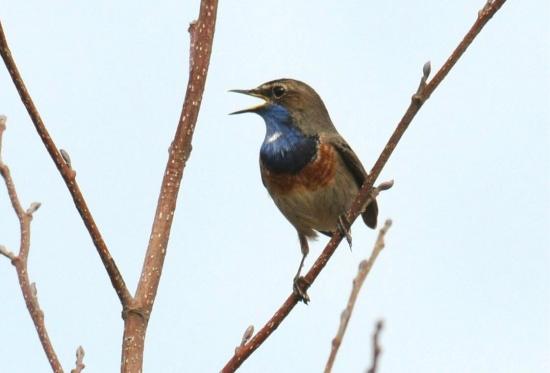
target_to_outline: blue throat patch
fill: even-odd
[[[316,137],[304,135],[294,124],[288,111],[285,107],[275,104],[271,104],[257,112],[264,120],[266,124],[266,134],[260,150],[260,158],[264,165],[271,171],[278,173],[297,173],[311,161],[315,157],[317,149],[318,141]]]

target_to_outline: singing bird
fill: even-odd
[[[367,175],[359,159],[349,145],[337,131],[322,100],[315,90],[305,83],[291,79],[279,79],[262,84],[256,88],[248,90],[234,90],[230,91],[257,97],[265,101],[260,105],[231,113],[231,114],[256,113],[264,119],[266,126],[266,134],[260,149],[260,167],[262,181],[276,205],[282,213],[297,231],[302,254],[298,270],[294,279],[294,291],[306,304],[309,300],[300,276],[304,261],[309,252],[308,239],[314,238],[317,232],[330,236],[337,230],[346,236],[350,245],[349,225],[344,215],[356,196]],[[367,226],[374,229],[377,223],[378,207],[375,200],[363,208],[362,217]]]

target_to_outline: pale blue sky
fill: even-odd
[[[380,219],[394,219],[385,250],[367,279],[333,372],[362,372],[370,363],[370,337],[376,318],[385,318],[380,372],[548,372],[550,368],[550,206],[549,139],[550,109],[548,1],[509,1],[489,24],[415,119],[383,172],[382,179],[395,179],[395,187],[380,198]],[[288,295],[300,252],[295,232],[273,205],[260,181],[257,153],[265,131],[261,118],[252,115],[231,117],[226,114],[256,102],[251,98],[226,93],[231,88],[249,88],[281,76],[305,80],[321,94],[336,125],[369,170],[386,142],[418,84],[423,63],[430,59],[435,72],[476,18],[484,0],[372,2],[287,1],[267,2],[221,0],[210,72],[191,157],[184,175],[163,277],[148,332],[145,360],[145,372],[216,372],[225,364],[249,323],[259,328]],[[188,70],[188,23],[197,16],[199,1],[15,1],[1,0],[0,16],[23,77],[57,145],[69,151],[81,186],[99,226],[131,289],[136,288],[170,142],[181,108]],[[2,155],[12,170],[23,203],[43,202],[33,221],[30,274],[37,287],[51,337],[66,371],[70,371],[78,344],[86,349],[86,372],[116,372],[119,368],[122,325],[118,300],[65,187],[40,142],[3,66],[0,70],[0,113],[9,116]],[[369,254],[376,234],[359,223],[353,226],[354,249],[341,246],[310,291],[311,305],[299,305],[279,329],[241,368],[242,372],[321,372],[359,261]],[[46,372],[49,368],[21,296],[13,269],[6,260],[0,260],[0,372]],[[15,251],[18,244],[17,223],[2,186],[0,190],[0,242]],[[327,241],[323,238],[312,246],[308,267]]]

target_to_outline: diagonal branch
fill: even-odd
[[[30,246],[30,224],[32,220],[33,214],[40,206],[38,202],[32,203],[28,210],[24,210],[18,197],[15,185],[8,167],[3,161],[1,155],[2,139],[3,133],[6,128],[5,124],[6,120],[6,116],[0,116],[0,174],[4,180],[8,193],[9,198],[20,225],[20,249],[17,255],[8,251],[5,247],[0,246],[0,253],[9,258],[14,266],[17,274],[21,290],[28,310],[38,334],[41,343],[53,371],[57,373],[62,373],[63,371],[50,339],[45,325],[43,312],[40,308],[37,297],[37,293],[35,284],[30,282],[28,274],[27,265]]]
[[[339,327],[336,335],[332,342],[332,346],[330,354],[325,367],[325,373],[331,373],[335,359],[344,336],[354,308],[357,299],[362,286],[372,267],[379,254],[385,246],[385,242],[384,241],[385,235],[391,226],[392,222],[388,218],[380,230],[371,254],[368,260],[363,260],[359,265],[359,269],[357,274],[353,281],[352,289],[345,309],[342,313]]]
[[[410,105],[397,126],[365,181],[358,195],[347,214],[348,220],[352,223],[357,217],[368,199],[374,184],[398,143],[411,122],[424,103],[430,96],[456,63],[485,25],[507,0],[489,0],[478,14],[477,18],[473,25],[445,63],[430,82],[426,84],[427,76],[429,72],[429,65],[425,65],[423,78],[417,92],[413,95]],[[291,294],[284,302],[271,318],[257,333],[254,337],[234,354],[222,370],[223,373],[234,372],[278,327],[300,300],[296,295]],[[310,286],[321,272],[341,241],[343,236],[337,231],[326,246],[305,277],[306,285]]]
[[[112,284],[123,306],[124,307],[130,303],[131,297],[123,278],[110,253],[107,246],[102,237],[78,185],[75,178],[76,174],[65,160],[55,144],[44,124],[38,111],[29,93],[19,72],[8,45],[2,26],[0,21],[0,53],[8,71],[26,109],[43,143],[60,173],[73,199],[75,205],[89,233],[110,278]]]
[[[190,50],[189,75],[186,94],[178,126],[173,140],[169,149],[169,155],[159,197],[149,242],[140,278],[133,303],[124,314],[125,324],[123,347],[122,372],[141,372],[145,335],[148,321],[156,296],[164,262],[179,189],[184,169],[192,148],[191,143],[201,103],[209,65],[215,27],[217,8],[217,0],[202,0],[198,19],[190,24],[189,30],[190,36]]]

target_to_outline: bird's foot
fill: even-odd
[[[307,293],[307,283],[304,277],[302,276],[296,276],[293,281],[293,291],[295,295],[299,298],[299,300],[303,302],[307,305],[310,300],[310,299]]]
[[[338,220],[337,227],[339,231],[346,239],[351,250],[352,246],[352,240],[350,228],[350,223],[348,219],[345,214],[343,214],[339,216]]]

